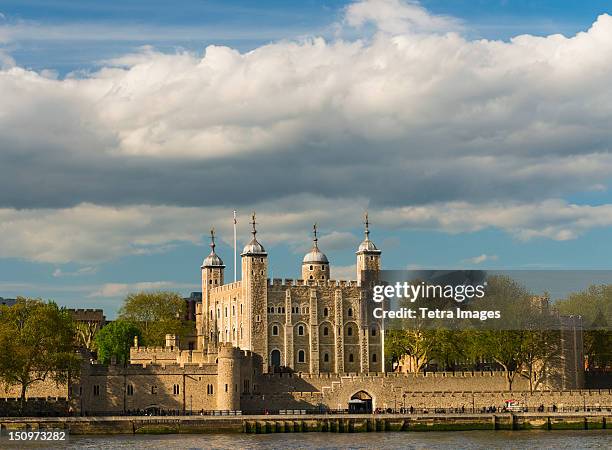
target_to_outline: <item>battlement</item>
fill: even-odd
[[[289,278],[287,279],[275,278],[273,279],[268,279],[268,285],[271,287],[279,287],[283,288],[301,286],[309,286],[332,287],[351,287],[358,286],[358,282],[354,280],[313,280],[293,279]]]
[[[217,293],[230,291],[235,290],[241,288],[242,284],[242,280],[222,285],[211,289],[211,293]]]
[[[339,381],[367,380],[372,382],[394,379],[420,379],[453,378],[498,378],[505,379],[506,375],[504,371],[463,371],[461,372],[429,372],[407,373],[390,372],[384,373],[378,372],[362,373],[346,373],[342,374],[328,373],[315,374],[298,372],[294,373],[269,373],[262,375],[267,379],[271,381],[276,379],[289,378],[294,377],[306,380],[329,380],[333,379]]]

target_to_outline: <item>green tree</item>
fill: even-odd
[[[32,299],[20,297],[13,306],[0,306],[0,378],[7,388],[11,386],[20,386],[21,409],[25,400],[28,387],[36,382],[51,379],[58,383],[67,383],[79,370],[81,361],[75,350],[75,325],[69,312],[60,308],[53,302],[46,303],[39,299]]]
[[[129,359],[130,350],[135,336],[140,336],[140,332],[137,326],[130,322],[123,320],[117,320],[102,328],[96,335],[95,340],[98,353],[98,359],[104,363],[108,364],[114,356],[119,364],[126,364]]]
[[[584,328],[584,351],[589,367],[606,367],[612,364],[612,332],[610,328],[612,324],[612,285],[593,285],[581,292],[570,294],[567,298],[560,300],[555,304],[561,314],[582,316]]]
[[[193,330],[193,322],[184,322],[185,308],[185,301],[178,293],[159,291],[161,292],[142,292],[128,295],[119,313],[119,318],[132,323],[137,326],[141,333],[143,344],[149,346],[164,346],[166,334],[175,334],[182,338]]]

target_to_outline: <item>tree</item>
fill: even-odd
[[[98,360],[108,364],[114,356],[119,364],[125,364],[129,361],[130,348],[135,336],[140,336],[140,331],[133,323],[123,320],[117,320],[102,328],[96,335],[95,340],[96,346],[98,350]]]
[[[75,326],[77,345],[91,352],[95,350],[95,336],[98,330],[98,324],[91,322],[77,322]]]
[[[592,285],[584,291],[570,294],[567,298],[558,301],[555,305],[561,314],[568,315],[578,315],[582,317],[585,329],[584,336],[584,351],[589,368],[604,368],[612,364],[612,332],[610,328],[612,321],[612,285]]]
[[[13,306],[0,306],[0,378],[6,386],[20,386],[21,392],[20,397],[22,410],[28,387],[36,382],[51,379],[59,384],[68,382],[80,368],[80,359],[74,348],[75,325],[69,312],[60,308],[53,302],[46,303],[41,300],[19,297]]]
[[[409,359],[411,372],[419,372],[422,368],[430,359],[435,341],[433,337],[435,330],[424,330],[416,328],[411,329],[393,330],[388,331],[385,336],[385,351],[390,359],[392,364],[397,363],[406,355]]]
[[[120,311],[119,318],[132,323],[141,331],[143,344],[149,346],[160,346],[165,344],[165,334],[175,334],[183,337],[193,329],[193,323],[184,323],[185,307],[185,301],[178,293],[159,291],[161,292],[142,292],[128,295]]]

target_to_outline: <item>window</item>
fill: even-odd
[[[329,355],[328,353],[324,353],[324,362],[329,362]]]
[[[299,325],[298,328],[298,335],[300,336],[304,336],[304,327],[303,325]]]
[[[128,396],[132,396],[134,393],[134,386],[132,384],[128,384],[127,387],[127,394]]]
[[[278,306],[277,309],[277,313],[280,314],[284,313],[284,307]]]
[[[175,395],[179,395],[180,391],[179,385],[178,384],[174,384],[173,387],[173,394]]]
[[[244,393],[249,393],[250,386],[249,385],[249,381],[251,380],[245,379],[243,383],[243,389]]]
[[[371,333],[372,336],[376,336],[377,332],[376,328],[372,328]]]
[[[353,335],[353,331],[352,326],[349,326],[347,329],[347,336],[351,336]]]
[[[214,393],[213,386],[212,384],[208,384],[207,387],[207,394],[209,395],[213,395]]]
[[[303,350],[299,350],[298,353],[298,363],[304,363],[305,361],[305,351]]]
[[[352,308],[348,308],[348,313],[347,311],[348,317],[352,317],[353,315],[353,310]]]
[[[349,362],[352,362],[350,363],[354,362],[354,357],[352,353],[350,353],[349,356]]]
[[[321,279],[324,280],[325,278],[325,276],[323,275],[321,275]]]
[[[151,394],[153,395],[157,394],[157,387],[158,386],[154,385],[152,386],[151,387]]]
[[[309,270],[312,271],[313,270],[313,266],[311,265],[310,264]]]
[[[313,275],[310,275],[309,279],[312,280],[314,279]]]
[[[235,306],[236,305],[232,305],[232,315],[234,316],[236,315]]]
[[[327,307],[325,307],[323,311],[323,315],[324,317],[328,317],[329,315],[329,311]]]
[[[325,270],[325,266],[323,265],[321,265],[321,270]]]
[[[256,315],[255,320],[256,318],[256,322],[261,322],[261,318],[260,315]]]
[[[228,316],[228,308],[226,307],[224,309],[226,319]]]
[[[377,356],[374,352],[374,354],[372,354],[372,362],[375,363],[377,362]]]
[[[94,385],[93,388],[93,395],[95,396],[99,396],[100,394],[100,386],[98,385]]]
[[[228,392],[228,385],[226,382],[225,387],[225,392]]]
[[[326,325],[323,329],[323,334],[324,336],[328,336],[329,334],[329,329]]]
[[[279,334],[279,329],[277,325],[274,325],[272,328],[272,335],[274,336],[278,336]]]

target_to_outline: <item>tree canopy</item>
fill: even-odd
[[[166,334],[174,334],[181,336],[187,335],[193,327],[193,323],[185,323],[184,319],[185,313],[185,301],[178,293],[160,291],[156,292],[141,292],[127,295],[122,307],[119,312],[119,319],[133,323],[140,331],[143,345],[152,346],[159,346],[164,345]]]
[[[109,363],[114,356],[119,364],[126,364],[129,359],[130,347],[131,347],[135,336],[140,336],[140,331],[136,325],[130,322],[123,320],[117,320],[103,327],[96,335],[95,342],[98,353],[98,359],[104,363]]]
[[[32,299],[19,297],[13,306],[0,306],[0,380],[7,386],[20,386],[22,406],[28,388],[33,382],[45,380],[49,378],[59,383],[66,383],[80,368],[80,359],[75,350],[75,325],[69,312],[53,302],[44,302],[40,299]]]

